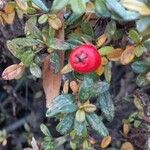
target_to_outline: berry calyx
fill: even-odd
[[[83,73],[89,73],[95,71],[101,64],[101,56],[95,46],[94,46],[90,44],[84,44],[86,45],[82,45],[74,49],[73,50],[70,55],[70,56],[69,60],[72,67],[76,72]]]

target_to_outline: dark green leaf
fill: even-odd
[[[94,83],[93,79],[89,77],[85,76],[87,77],[84,77],[84,79],[80,87],[79,92],[79,97],[82,103],[83,102],[84,102],[89,99],[92,95],[92,91]]]
[[[102,136],[108,136],[108,134],[109,134],[107,129],[102,121],[97,115],[98,114],[92,113],[86,115],[87,119],[87,120],[90,125],[96,132]]]
[[[74,114],[69,114],[65,116],[60,122],[57,126],[56,129],[59,133],[63,134],[67,134],[72,128],[74,121],[75,117]]]
[[[95,0],[95,8],[98,13],[102,16],[106,17],[110,17],[110,13],[106,6],[105,0]]]
[[[55,73],[58,73],[60,70],[60,60],[59,56],[56,52],[52,52],[50,55],[50,66],[51,70]]]
[[[69,2],[74,13],[77,14],[81,15],[82,14],[86,11],[86,4],[85,0],[70,0]]]
[[[32,75],[38,78],[40,78],[42,74],[41,69],[37,64],[33,63],[30,65],[30,71]]]
[[[75,99],[73,95],[67,94],[65,95],[60,95],[55,98],[51,103],[49,106],[48,111],[47,109],[46,116],[48,117],[52,117],[60,113],[71,113],[76,111],[77,109],[77,107],[75,103]]]
[[[79,122],[75,120],[74,127],[74,129],[77,135],[80,136],[86,136],[87,132],[86,123],[86,121],[85,121],[81,123],[79,123]]]
[[[81,28],[84,34],[94,37],[94,32],[92,26],[91,27],[90,23],[85,22],[87,23],[83,22],[81,25]]]
[[[137,61],[133,63],[131,67],[132,67],[133,71],[137,73],[143,73],[148,71],[149,69],[150,71],[150,64],[147,63],[142,61]]]
[[[52,137],[50,131],[49,133],[49,129],[45,126],[47,125],[41,124],[40,127],[41,130],[45,136]]]
[[[50,11],[49,10],[45,4],[44,4],[42,0],[32,0],[32,2],[42,10],[46,12]]]
[[[138,76],[136,82],[136,83],[139,87],[143,87],[149,85],[150,83],[150,81],[147,80],[145,76],[146,75],[141,74],[139,75]]]
[[[132,29],[132,30],[129,31],[129,39],[130,37],[132,41],[133,39],[134,43],[136,43],[137,44],[141,42],[141,37],[137,31]]]
[[[93,96],[98,96],[103,93],[109,90],[109,88],[110,84],[106,82],[103,81],[99,81],[95,83],[93,89]]]
[[[107,90],[107,92],[105,92],[100,95],[99,95],[98,99],[98,103],[101,110],[103,114],[106,118],[108,121],[112,121],[114,117],[114,105],[110,94]]]
[[[57,50],[66,50],[70,49],[70,47],[69,43],[65,42],[55,38],[51,39],[48,39],[48,42],[47,40],[46,45],[50,48]]]
[[[67,5],[70,0],[54,0],[51,8],[52,11],[57,11],[61,10]]]

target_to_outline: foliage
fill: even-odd
[[[75,149],[82,145],[83,149],[90,149],[91,145],[88,141],[90,129],[94,129],[97,134],[103,137],[107,137],[109,134],[107,127],[105,126],[105,122],[109,122],[113,120],[115,113],[115,109],[109,87],[111,83],[112,75],[112,67],[114,62],[124,65],[130,65],[134,72],[138,74],[136,81],[137,85],[141,87],[150,85],[150,58],[149,54],[150,36],[150,1],[130,0],[124,0],[120,1],[116,0],[96,0],[92,1],[88,0],[54,0],[51,7],[47,5],[41,0],[29,0],[25,1],[21,0],[16,0],[14,1],[8,2],[0,13],[0,22],[2,25],[9,24],[13,24],[16,15],[22,20],[24,16],[28,16],[24,30],[25,36],[7,40],[7,46],[9,50],[14,56],[20,60],[20,63],[12,65],[5,69],[1,77],[6,80],[18,79],[22,77],[25,68],[29,68],[32,75],[38,78],[42,76],[41,68],[43,61],[41,58],[42,54],[48,54],[49,64],[48,68],[57,76],[60,72],[64,75],[71,72],[73,76],[74,84],[70,84],[70,88],[73,93],[68,93],[69,89],[69,85],[64,83],[64,88],[62,93],[50,101],[50,104],[46,113],[46,116],[52,118],[54,117],[59,120],[56,130],[61,134],[70,138],[70,146]],[[94,72],[87,74],[80,74],[74,71],[69,65],[68,61],[71,50],[80,45],[86,44],[87,43],[91,43],[96,46],[102,57],[102,65]],[[91,20],[93,14],[97,18],[109,18],[104,32],[100,35],[96,35]],[[45,150],[55,149],[55,141],[52,137],[46,126],[42,125],[41,129],[45,136],[43,146]],[[118,24],[122,22],[128,22],[131,21],[135,22],[136,26],[132,26],[129,31],[118,28]],[[129,43],[122,47],[111,44],[112,41],[116,41],[124,38],[124,37],[128,39]],[[61,38],[56,34],[62,29],[65,29],[65,37]],[[65,54],[66,66],[62,69],[63,61],[60,54]],[[59,13],[63,13],[64,21],[60,18]]]

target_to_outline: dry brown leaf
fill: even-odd
[[[150,80],[150,73],[149,71],[146,75],[146,78],[149,82]]]
[[[128,135],[129,131],[130,131],[130,127],[129,124],[125,123],[123,125],[123,131],[124,135]]]
[[[112,139],[111,136],[106,136],[108,137],[104,137],[102,140],[101,145],[100,143],[101,148],[105,148],[109,146],[108,145],[111,143]]]
[[[13,24],[15,16],[15,11],[9,14],[3,13],[1,13],[1,15],[2,17],[6,23],[11,25],[12,24]]]
[[[98,38],[96,44],[97,42],[97,47],[101,47],[106,41],[107,40],[107,36],[108,35],[104,34],[102,35]]]
[[[70,87],[74,95],[75,94],[78,92],[79,88],[79,86],[76,81],[71,81],[70,83]]]
[[[69,90],[69,80],[67,80],[64,82],[63,89],[64,94],[67,94]]]
[[[70,72],[74,70],[73,69],[70,64],[69,62],[67,65],[65,65],[61,71],[61,74],[65,74]]]
[[[90,144],[95,145],[96,144],[96,140],[92,137],[88,137],[90,138],[88,140]]]
[[[104,65],[108,64],[108,59],[106,57],[102,57],[102,65]]]
[[[104,73],[104,67],[102,65],[99,67],[98,68],[95,72],[100,76]]]
[[[39,150],[39,148],[37,142],[33,136],[32,138],[31,144],[33,149],[34,150]]]
[[[49,57],[48,55],[45,59],[43,67],[43,86],[46,97],[46,106],[48,107],[51,102],[55,97],[59,95],[59,93],[61,85],[61,77],[62,77],[60,73],[54,74],[52,70],[50,70],[49,65],[50,59],[49,61]],[[59,40],[64,40],[64,28],[60,28],[62,29],[57,31],[59,32],[56,32],[57,38],[61,39]],[[59,50],[58,54],[60,58],[61,67],[63,66],[64,62],[64,52],[60,51]],[[63,11],[59,13],[61,14],[58,14],[59,18],[60,16],[61,19],[63,23],[63,16],[64,12]]]
[[[22,150],[34,150],[31,148],[25,148]]]
[[[133,145],[129,142],[126,142],[122,144],[121,149],[122,150],[134,150],[134,149]]]
[[[25,67],[24,65],[20,64],[16,64],[12,65],[8,67],[4,70],[2,74],[2,78],[5,80],[10,80],[17,79],[21,77],[24,71]]]
[[[133,46],[128,46],[123,52],[121,55],[121,56],[120,60],[121,64],[126,65],[133,61],[133,60],[135,56],[135,47]]]
[[[118,61],[120,58],[123,51],[123,49],[119,48],[115,49],[114,48],[113,52],[109,53],[107,56],[108,59],[112,61]]]
[[[8,14],[13,13],[15,10],[14,6],[11,4],[9,3],[8,2],[4,8],[4,12]]]

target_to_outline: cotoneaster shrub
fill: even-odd
[[[47,107],[46,117],[58,118],[59,122],[56,129],[60,134],[66,136],[65,141],[69,139],[72,149],[80,148],[89,149],[92,147],[89,141],[89,130],[93,129],[99,135],[103,137],[107,137],[109,132],[104,122],[111,121],[113,120],[115,113],[115,109],[109,89],[111,82],[111,70],[113,62],[119,63],[123,65],[131,64],[133,71],[139,74],[137,78],[137,86],[148,86],[150,83],[150,61],[149,52],[150,20],[150,2],[147,0],[139,1],[123,0],[124,1],[111,0],[54,0],[51,6],[46,4],[40,0],[29,0],[25,1],[19,0],[7,2],[0,13],[0,20],[1,24],[12,24],[16,15],[21,19],[25,16],[28,18],[26,22],[24,30],[25,36],[20,38],[20,37],[7,41],[7,47],[14,56],[20,60],[20,64],[14,64],[5,69],[2,75],[3,80],[7,80],[18,79],[22,77],[27,67],[33,76],[39,79],[42,75],[41,66],[43,66],[43,59],[41,59],[42,53],[46,54],[48,61],[48,68],[51,72],[52,76],[58,75],[73,74],[73,80],[64,82],[63,86],[63,90],[60,95],[56,95],[53,99],[47,99]],[[46,126],[41,125],[41,129],[45,135],[43,146],[44,150],[52,150],[58,147],[56,140],[51,135]],[[94,30],[93,18],[99,19],[104,18],[108,20],[104,32],[98,35]],[[121,47],[118,45],[113,46],[110,41],[116,41],[124,38],[128,39],[128,43]],[[118,28],[117,24],[122,24],[130,22],[136,23],[128,31],[123,28]],[[47,81],[47,87],[52,85],[43,76],[43,80]],[[71,92],[69,92],[69,83]],[[63,63],[65,57],[65,64]],[[48,91],[52,93],[54,91]]]

